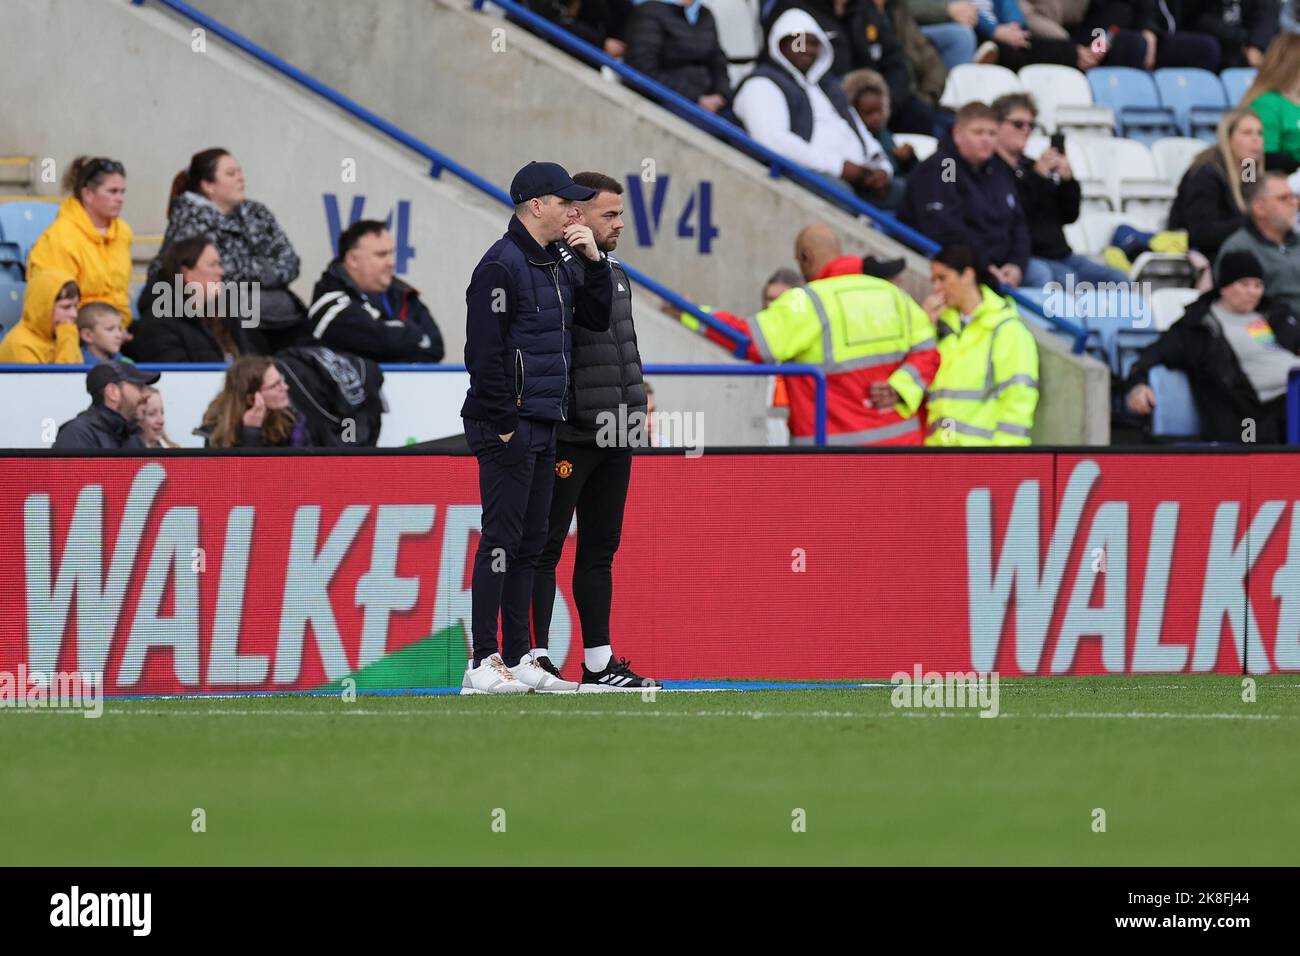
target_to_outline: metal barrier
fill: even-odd
[[[826,446],[827,410],[827,384],[825,372],[817,366],[802,364],[751,364],[739,366],[716,364],[650,364],[643,366],[644,375],[650,375],[775,375],[813,377],[815,384],[815,421],[814,444],[818,446]]]
[[[827,382],[825,372],[817,366],[796,364],[769,365],[765,364],[726,365],[721,364],[649,364],[642,366],[645,375],[753,376],[758,375],[782,375],[814,378],[815,385],[815,445],[822,446],[826,444],[827,411]],[[94,366],[65,364],[28,364],[0,363],[0,373],[84,373]],[[137,367],[148,372],[189,372],[224,371],[228,366],[223,363],[139,363]],[[412,363],[408,364],[381,364],[380,368],[385,374],[419,372],[466,373],[465,365]]]
[[[1300,445],[1300,369],[1293,369],[1289,374],[1286,404],[1287,426],[1286,442],[1291,445]]]

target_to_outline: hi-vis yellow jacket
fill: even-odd
[[[1039,393],[1038,380],[1039,371],[1038,354],[1034,337],[1021,320],[1013,300],[1001,297],[987,287],[981,287],[983,300],[963,328],[956,308],[941,313],[937,327],[941,365],[927,393],[926,446],[1005,446],[1028,445]]]
[[[927,313],[903,290],[888,281],[858,273],[833,274],[789,290],[749,321],[720,311],[713,315],[750,335],[749,360],[766,363],[794,362],[820,365],[827,375],[827,438],[830,445],[921,445],[923,434],[919,411],[939,363],[934,327]],[[815,427],[815,384],[803,376],[786,377],[790,406],[789,426],[792,444],[812,444]],[[899,396],[895,406],[877,409],[869,400],[870,384],[879,381],[888,382]]]

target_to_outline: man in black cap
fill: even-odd
[[[60,426],[53,447],[57,449],[108,449],[145,447],[136,418],[136,408],[143,399],[142,386],[152,385],[160,380],[160,373],[146,373],[132,363],[115,360],[97,364],[87,375],[86,386],[93,403],[76,417]]]
[[[608,330],[612,297],[610,265],[587,226],[579,224],[575,202],[591,200],[596,191],[577,185],[559,164],[531,162],[515,175],[509,191],[516,208],[505,235],[488,250],[474,271],[467,292],[467,325],[465,362],[471,381],[462,411],[468,444],[479,461],[482,529],[472,577],[472,655],[462,684],[462,694],[577,691],[577,685],[548,673],[530,656],[529,620],[535,564],[545,542],[554,477],[557,422],[567,420],[572,323],[597,331]],[[497,615],[501,613],[503,644],[498,652]]]

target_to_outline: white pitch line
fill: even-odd
[[[496,711],[436,709],[412,710],[246,710],[207,709],[203,710],[117,710],[106,707],[105,716],[231,716],[252,717],[275,716],[330,717],[372,716],[385,717],[490,717],[515,716],[676,718],[821,719],[886,719],[890,718],[927,719],[979,719],[979,710],[899,710],[880,712],[813,711],[807,712],[776,712],[749,710],[705,711],[665,711],[648,708],[631,710],[604,710],[522,709],[505,714]],[[1026,720],[1235,720],[1258,721],[1298,720],[1300,715],[1273,715],[1226,713],[1130,712],[1072,712],[1038,714],[1000,714],[998,719]]]

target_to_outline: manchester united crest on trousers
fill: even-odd
[[[558,460],[555,467],[557,477],[562,478],[567,478],[571,476],[573,469],[572,463],[567,460]]]

